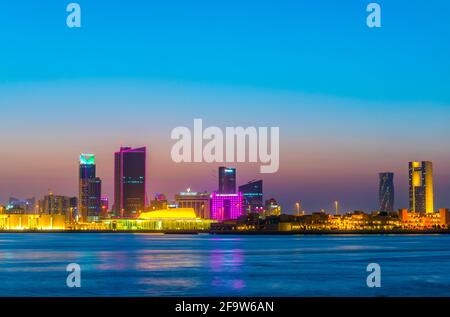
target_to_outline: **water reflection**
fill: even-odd
[[[450,235],[436,236],[250,236],[162,236],[135,234],[67,234],[0,234],[0,296],[327,296],[450,296],[450,275],[444,273],[450,269]],[[366,264],[376,262],[382,266],[383,286],[381,290],[368,289],[364,284],[367,276]],[[82,267],[82,288],[75,290],[66,288],[66,265],[77,261]]]
[[[243,250],[239,249],[225,250],[214,249],[211,253],[210,258],[210,268],[212,272],[231,272],[238,273],[242,271],[243,261],[244,261]]]

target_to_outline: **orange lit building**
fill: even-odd
[[[450,223],[450,217],[449,210],[443,208],[439,210],[439,213],[431,213],[421,212],[423,213],[415,212],[410,212],[406,209],[402,209],[400,212],[400,217],[402,224],[402,229],[414,229],[421,230],[428,229],[447,228]]]

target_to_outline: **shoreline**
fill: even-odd
[[[19,234],[39,233],[46,234],[59,234],[74,233],[81,234],[85,233],[96,234],[104,233],[109,234],[144,234],[167,235],[240,235],[431,235],[450,234],[450,229],[431,229],[427,230],[310,230],[288,231],[258,231],[254,230],[244,231],[236,231],[232,230],[222,231],[209,231],[193,230],[189,231],[185,230],[165,230],[161,231],[143,230],[0,230],[0,234],[6,234],[10,233]]]

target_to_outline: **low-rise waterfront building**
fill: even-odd
[[[400,217],[402,224],[403,229],[423,230],[428,229],[433,229],[448,228],[450,222],[449,209],[441,208],[438,213],[416,212],[411,212],[406,209],[399,210]]]
[[[277,216],[281,215],[281,207],[278,203],[274,198],[272,198],[270,199],[265,201],[265,203],[264,212],[265,216]]]
[[[207,192],[193,192],[189,189],[185,192],[181,192],[175,196],[175,200],[179,208],[193,208],[197,217],[203,219],[211,219],[211,194]]]
[[[182,231],[199,230],[209,230],[211,225],[215,221],[206,219],[202,219],[197,216],[193,208],[172,208],[170,209],[158,210],[141,213],[138,218],[127,218],[107,219],[102,222],[106,230],[134,230],[167,231],[178,230]]]
[[[147,211],[152,211],[156,210],[167,209],[169,204],[169,203],[165,195],[163,194],[157,194],[154,199],[150,201],[150,204]]]

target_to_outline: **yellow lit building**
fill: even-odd
[[[170,209],[165,209],[146,212],[141,213],[138,218],[112,219],[104,220],[103,223],[108,230],[151,230],[157,231],[174,230],[209,230],[211,223],[215,222],[214,220],[210,220],[198,218],[193,208],[172,208]]]
[[[65,215],[49,215],[27,214],[0,214],[0,230],[61,230],[65,229]]]
[[[327,229],[336,230],[390,230],[401,227],[398,218],[394,218],[386,216],[374,215],[370,215],[362,213],[352,213],[354,214],[336,215],[330,215],[327,224]]]
[[[426,161],[421,162],[409,162],[409,197],[410,211],[415,212],[419,212],[434,213],[434,203],[433,180],[433,166],[432,162]]]
[[[400,218],[402,222],[402,228],[405,229],[421,230],[441,228],[447,228],[450,223],[450,213],[448,209],[440,209],[438,213],[424,213],[410,212],[406,209],[400,210]]]

